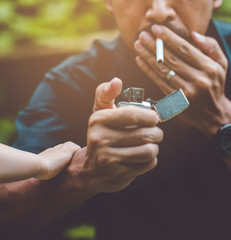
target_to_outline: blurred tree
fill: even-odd
[[[23,44],[28,44],[32,43],[36,40],[44,38],[57,37],[72,37],[95,31],[115,28],[115,25],[113,19],[107,11],[103,0],[98,0],[20,0],[12,1],[4,0],[0,0],[0,53],[4,53],[8,52],[18,45]]]

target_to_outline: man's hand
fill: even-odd
[[[157,64],[155,57],[155,40],[151,34],[147,32],[142,32],[135,44],[135,48],[138,53],[136,60],[138,65],[166,95],[177,89],[182,88],[190,103],[190,108],[178,117],[190,125],[199,129],[211,138],[215,135],[220,125],[231,122],[231,103],[226,97],[224,93],[225,80],[228,66],[227,60],[216,40],[196,33],[192,33],[192,44],[179,36],[166,27],[159,25],[154,25],[151,30],[155,36],[163,39],[165,46],[165,53],[164,51],[165,60],[163,64]],[[176,74],[169,82],[166,77],[170,70],[174,70]]]
[[[157,114],[153,111],[130,106],[117,109],[108,109],[97,111],[90,117],[89,122],[87,148],[87,154],[88,158],[87,163],[88,171],[90,171],[92,189],[94,189],[98,192],[112,192],[120,190],[124,188],[128,185],[138,176],[154,168],[157,163],[157,157],[159,149],[158,144],[163,139],[163,132],[156,125],[159,121]]]
[[[109,82],[100,84],[96,90],[95,101],[92,114],[89,120],[87,139],[87,148],[83,148],[74,155],[72,163],[69,168],[69,170],[73,167],[77,169],[79,177],[79,181],[90,188],[88,192],[113,192],[121,190],[127,186],[138,176],[143,174],[148,171],[152,170],[157,164],[157,157],[159,150],[158,144],[163,138],[163,132],[156,125],[160,121],[155,111],[138,108],[133,106],[118,108],[114,105],[114,100],[120,93],[122,89],[122,81],[117,78],[115,78]]]

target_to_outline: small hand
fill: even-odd
[[[39,176],[35,177],[41,180],[47,180],[52,178],[59,174],[72,158],[73,155],[79,150],[80,150],[80,146],[77,145],[72,142],[64,142],[66,143],[60,144],[52,148],[47,149],[39,154],[37,155],[42,158],[41,159],[42,167],[42,172]]]

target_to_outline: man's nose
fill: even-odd
[[[170,0],[150,0],[150,5],[149,3],[148,9],[146,13],[146,17],[148,20],[149,21],[154,21],[159,23],[172,20],[176,17],[176,13],[174,9],[171,5],[172,5]]]

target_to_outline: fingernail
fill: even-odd
[[[157,25],[153,25],[152,28],[153,35],[154,33],[156,36],[160,36],[163,32],[163,28],[161,26]]]
[[[150,35],[146,32],[141,32],[140,35],[141,40],[145,43],[146,42],[152,41],[151,40],[151,39]]]
[[[137,40],[134,45],[136,50],[143,50],[144,49],[142,45],[139,40]]]
[[[205,38],[204,36],[196,32],[191,33],[193,34],[194,38],[197,38],[195,39],[201,42],[203,42]]]
[[[110,82],[114,81],[112,80],[117,80],[121,81],[118,77],[114,77]]]
[[[105,86],[104,88],[106,92],[107,91],[110,89],[110,82],[108,82]]]
[[[140,66],[143,64],[143,61],[140,56],[137,56],[136,59],[137,64]]]

